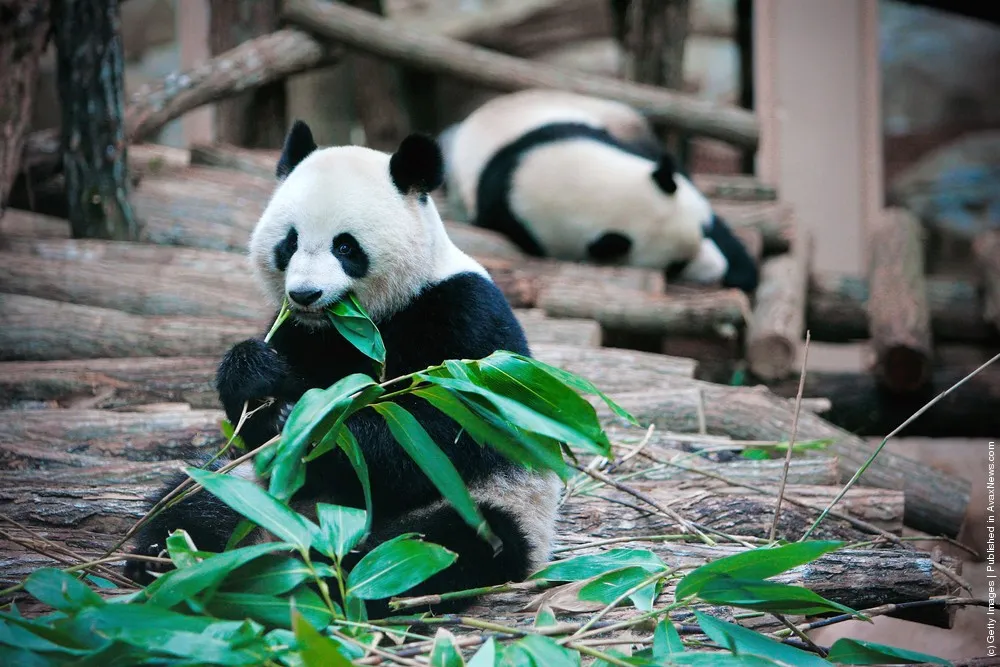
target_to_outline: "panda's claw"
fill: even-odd
[[[141,559],[126,558],[123,575],[130,580],[142,586],[147,586],[155,580],[156,576],[167,572],[174,568],[173,564],[168,562],[158,562]],[[161,558],[169,558],[169,554],[166,548],[162,548],[158,542],[142,547],[136,547],[131,551],[132,555]]]

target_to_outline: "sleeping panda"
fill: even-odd
[[[669,282],[676,280],[735,287],[752,294],[759,280],[755,262],[724,220],[714,213],[710,202],[676,166],[671,156],[659,149],[648,123],[636,110],[619,103],[558,91],[533,89],[500,96],[481,106],[458,125],[448,137],[447,170],[449,197],[465,210],[473,224],[504,234],[528,254],[572,261],[617,264],[665,270]]]
[[[373,374],[372,364],[330,325],[323,311],[352,291],[379,328],[386,350],[387,380],[453,359],[479,359],[501,349],[529,356],[527,339],[504,297],[482,266],[451,243],[429,193],[442,183],[443,159],[435,140],[419,135],[409,135],[392,155],[357,146],[317,148],[309,127],[299,120],[288,133],[276,170],[279,182],[249,241],[249,258],[267,296],[277,304],[287,296],[293,314],[267,343],[254,337],[229,349],[218,368],[216,385],[228,419],[236,424],[247,400],[252,407],[271,397],[273,404],[249,416],[240,433],[249,448],[256,448],[280,432],[295,402],[310,388],[325,388],[352,373]],[[373,506],[373,533],[351,558],[348,567],[376,545],[403,533],[414,532],[459,554],[456,563],[407,593],[421,595],[522,580],[547,560],[561,485],[554,473],[532,472],[475,443],[456,423],[419,398],[408,396],[398,399],[453,461],[502,546],[499,555],[469,527],[395,441],[381,416],[366,408],[345,422],[363,450],[369,471]],[[221,552],[241,517],[208,493],[200,493],[156,517],[137,538],[137,554],[159,554],[173,529],[186,529],[200,550]],[[336,449],[309,463],[305,485],[291,502],[303,512],[321,502],[365,508],[361,486],[344,454]],[[144,563],[131,560],[125,572],[143,585],[152,579]],[[370,617],[387,615],[387,600],[367,602]],[[245,476],[253,475],[250,465],[236,470]]]

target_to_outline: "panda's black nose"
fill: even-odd
[[[320,290],[293,290],[288,292],[290,300],[301,306],[305,307],[309,306],[318,300],[322,296],[323,292]]]

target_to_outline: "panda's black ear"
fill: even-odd
[[[396,188],[405,195],[416,191],[423,196],[441,186],[444,176],[444,162],[440,147],[434,139],[426,135],[414,133],[408,136],[403,140],[395,153],[391,156],[389,165],[390,175]]]
[[[311,131],[307,124],[300,120],[296,120],[286,136],[282,152],[276,167],[276,176],[279,181],[285,179],[297,165],[317,148]]]
[[[674,194],[677,189],[677,185],[674,176],[676,172],[676,166],[672,156],[665,152],[660,158],[656,168],[652,174],[652,178],[663,191],[668,194]]]

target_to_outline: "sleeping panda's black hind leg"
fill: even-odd
[[[487,505],[480,505],[481,513],[504,546],[495,557],[492,546],[476,534],[449,504],[417,517],[404,516],[388,525],[375,528],[366,543],[370,548],[404,533],[420,533],[425,541],[440,545],[459,555],[456,561],[449,567],[408,591],[395,597],[409,597],[445,593],[524,580],[530,574],[529,541],[513,516],[503,510]],[[397,611],[389,610],[388,599],[366,601],[366,608],[369,618],[383,618],[389,615],[413,615],[428,611],[438,614],[457,613],[474,603],[475,598],[464,598],[434,605]],[[344,563],[349,570],[362,555],[353,554]]]

